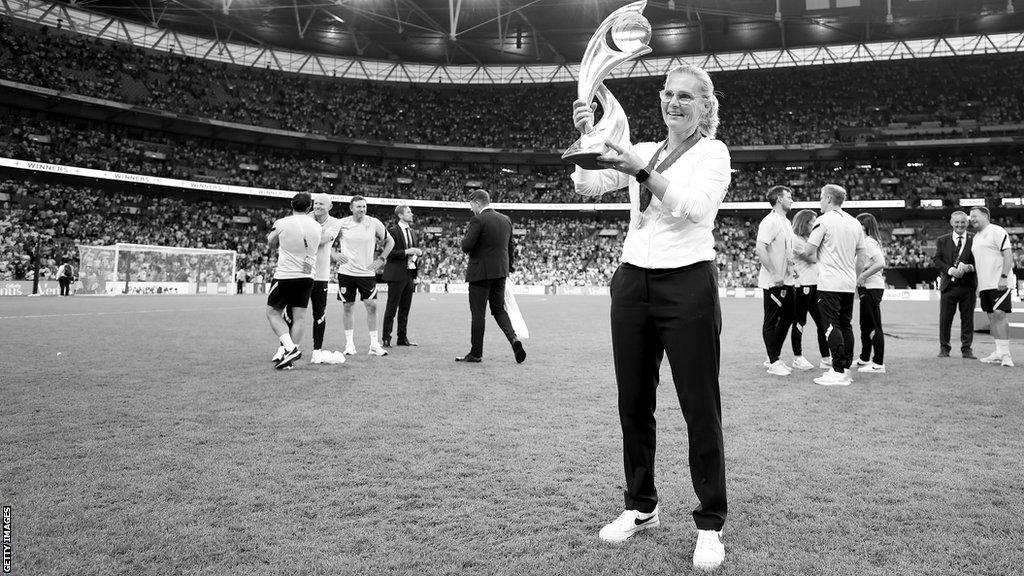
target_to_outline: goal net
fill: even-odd
[[[237,255],[236,251],[118,243],[112,246],[78,246],[80,259],[79,272],[82,288],[78,293],[93,294],[229,294],[234,292],[230,288],[234,278]]]

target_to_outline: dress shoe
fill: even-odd
[[[971,350],[966,350],[962,352],[962,358],[967,359],[977,359],[977,358],[973,353]]]
[[[382,346],[385,348],[389,348],[392,346],[390,338],[383,338],[382,341]]]
[[[410,341],[407,339],[402,339],[397,342],[397,346],[418,346],[418,344]]]
[[[950,356],[949,352],[943,350],[938,353],[937,357],[941,358],[945,358]]]
[[[517,363],[523,363],[526,358],[526,353],[520,340],[516,340],[512,345],[515,357]]]
[[[478,363],[482,362],[482,358],[468,354],[462,357],[456,357],[454,361],[459,362]]]

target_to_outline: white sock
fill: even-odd
[[[1005,355],[1009,354],[1009,340],[1002,340],[996,339],[995,342],[996,348],[996,352],[1001,355]]]
[[[345,330],[345,334],[347,347],[354,347],[354,329],[352,330]]]
[[[296,347],[289,334],[285,334],[279,337],[280,341],[286,350],[290,351]]]
[[[370,342],[371,346],[375,346],[379,344],[378,333],[379,332],[375,330],[369,332]]]

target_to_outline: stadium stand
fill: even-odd
[[[80,185],[37,183],[8,179],[0,181],[0,194],[8,195],[0,222],[0,280],[32,279],[38,246],[41,277],[52,275],[62,258],[77,259],[77,244],[108,245],[118,242],[199,248],[231,249],[239,252],[238,266],[251,271],[269,271],[274,266],[263,240],[273,221],[282,215],[281,201],[227,197],[205,199],[172,193],[130,193]],[[516,283],[567,286],[606,285],[616,267],[627,223],[624,212],[606,216],[586,215],[537,217],[513,214],[517,245],[517,269],[512,278]],[[460,282],[467,264],[458,244],[469,216],[469,211],[418,211],[417,226],[428,234],[421,266],[423,281]],[[725,287],[755,287],[758,267],[751,247],[761,213],[739,216],[721,216],[717,232],[719,283]],[[946,232],[943,221],[926,220],[911,222],[883,222],[885,246],[889,268],[931,268],[931,246],[936,236]],[[1024,252],[1021,248],[1022,234],[1014,235],[1015,268],[1024,268]],[[392,218],[389,207],[376,207],[371,211],[385,222]],[[895,226],[915,230],[912,234],[892,235]],[[1006,227],[1022,226],[1021,219],[1001,222]],[[345,206],[335,205],[336,216],[348,214]]]
[[[66,117],[0,108],[0,156],[96,169],[274,189],[328,191],[340,194],[362,194],[375,197],[462,201],[469,181],[494,191],[497,202],[625,202],[623,194],[592,198],[581,197],[571,193],[570,168],[564,165],[511,167],[460,163],[456,165],[348,157],[339,162],[327,154],[225,142],[170,134],[158,134],[108,123],[90,122]],[[975,159],[973,163],[954,166],[952,160],[911,166],[889,160],[884,166],[848,161],[838,165],[749,164],[736,166],[728,201],[759,201],[765,189],[779,182],[789,183],[796,191],[796,200],[815,200],[818,187],[827,182],[842,184],[859,200],[904,199],[908,206],[917,206],[921,198],[939,199],[950,205],[963,196],[991,200],[1024,196],[1024,173],[1019,152]]]
[[[443,86],[350,82],[220,64],[98,40],[47,28],[28,28],[19,24],[5,27],[0,45],[0,76],[6,80],[194,116],[315,134],[370,140],[511,149],[562,149],[575,139],[568,115],[575,87],[570,83],[526,86]],[[731,146],[957,138],[1024,129],[1024,104],[1018,96],[1018,79],[1024,76],[1024,59],[1019,55],[978,56],[716,73],[715,80],[723,106],[719,138]],[[608,81],[632,121],[634,140],[658,138],[664,130],[659,117],[650,113],[661,78]]]

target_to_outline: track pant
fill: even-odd
[[[854,342],[854,335],[852,327],[852,320],[854,293],[850,292],[832,292],[818,290],[818,297],[819,312],[826,326],[825,333],[832,359],[833,370],[837,372],[843,372],[852,365]]]
[[[326,331],[326,315],[328,295],[328,281],[315,281],[313,287],[310,298],[313,314],[313,349],[321,351]]]
[[[822,358],[830,356],[830,352],[825,334],[825,326],[820,314],[817,304],[817,285],[794,287],[794,308],[791,341],[794,356],[802,356],[802,337],[809,314],[814,323],[819,353]]]
[[[858,287],[858,296],[860,300],[860,332],[862,348],[860,359],[864,361],[871,361],[879,365],[884,365],[884,337],[881,319],[880,306],[884,290]]]
[[[794,286],[778,286],[763,290],[763,296],[764,316],[762,330],[762,335],[770,363],[779,360],[783,346],[793,320],[793,308]]]
[[[940,294],[939,339],[940,343],[940,351],[949,352],[951,348],[950,342],[951,336],[951,327],[954,315],[959,311],[960,317],[960,330],[961,352],[967,352],[972,350],[974,325],[973,317],[977,296],[975,289],[970,286],[951,285]]]
[[[671,269],[646,269],[623,263],[614,274],[610,284],[612,345],[618,392],[618,407],[623,436],[626,488],[624,494],[625,508],[651,512],[658,503],[655,479],[656,427],[655,410],[661,360],[667,355],[677,396],[687,425],[691,482],[700,505],[692,512],[698,529],[721,530],[727,515],[726,481],[719,381],[721,316],[716,275],[713,262],[701,262],[686,267]]]

